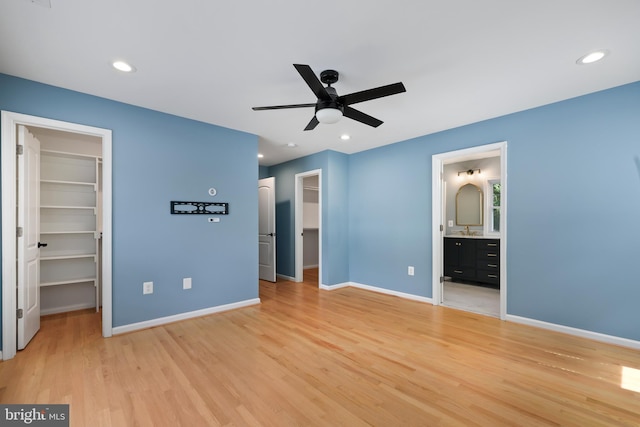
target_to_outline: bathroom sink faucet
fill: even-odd
[[[469,226],[465,226],[465,230],[464,234],[466,235],[470,235],[470,231]]]

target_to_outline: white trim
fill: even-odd
[[[294,282],[296,281],[295,277],[288,276],[281,274],[276,274],[276,276],[285,280]]]
[[[353,286],[354,285],[350,282],[343,282],[343,283],[332,285],[326,285],[320,284],[319,287],[320,289],[330,291],[336,290],[341,288]]]
[[[475,147],[438,154],[432,156],[432,300],[434,305],[441,305],[442,297],[442,285],[439,278],[443,275],[443,247],[442,240],[444,233],[440,231],[440,225],[445,225],[442,215],[442,207],[443,203],[442,186],[443,177],[441,175],[443,164],[451,162],[458,158],[478,155],[489,151],[500,150],[501,178],[501,191],[500,246],[500,319],[505,320],[507,313],[507,275],[506,271],[507,239],[507,142],[503,141]]]
[[[540,328],[588,339],[631,348],[640,350],[640,341],[633,340],[624,338],[590,331],[546,322],[514,315],[507,315],[505,320],[526,325]]]
[[[2,217],[2,346],[4,360],[13,358],[16,353],[16,324],[15,320],[16,302],[15,288],[16,278],[16,246],[15,242],[16,220],[15,208],[16,204],[16,161],[16,126],[21,125],[52,129],[95,136],[102,138],[103,187],[102,270],[102,333],[105,338],[112,335],[112,171],[112,130],[93,127],[6,111],[1,111],[1,135]]]
[[[95,312],[95,303],[79,303],[81,304],[70,305],[62,307],[57,307],[49,309],[41,309],[40,313],[42,317],[43,316],[60,313],[67,312],[75,311],[92,308]]]
[[[333,285],[321,285],[321,289],[327,290],[331,291],[346,287],[352,287],[375,292],[388,295],[393,296],[399,297],[404,299],[433,304],[432,298],[424,297],[419,296],[411,294],[368,285],[362,284],[355,282],[342,282],[344,283]]]
[[[323,277],[322,272],[322,240],[323,242],[322,223],[322,205],[323,201],[322,192],[322,168],[295,174],[294,212],[295,254],[294,264],[295,266],[295,276],[293,281],[298,282],[303,281],[303,210],[303,189],[304,191],[303,178],[318,175],[318,236],[319,234],[318,243],[318,282],[321,287]]]
[[[193,311],[154,319],[116,327],[113,328],[113,334],[116,335],[162,325],[175,322],[194,318],[236,309],[259,304],[262,302],[258,298],[247,300]]]

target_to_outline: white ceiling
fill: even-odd
[[[296,0],[179,0],[50,0],[50,9],[47,0],[1,0],[0,5],[0,72],[259,135],[259,151],[265,155],[260,164],[269,165],[328,149],[352,153],[640,80],[640,0],[375,0],[326,0],[319,2]],[[315,102],[315,97],[294,68],[292,63],[309,64],[317,74],[328,68],[339,70],[341,79],[334,86],[340,95],[402,81],[408,92],[359,104],[356,108],[386,122],[376,129],[345,118],[335,125],[319,125],[314,131],[302,131],[313,115],[313,108],[252,112],[253,106]],[[602,62],[578,66],[575,61],[584,54],[603,47],[611,52]],[[126,59],[138,69],[133,75],[116,72],[109,64],[116,59]],[[338,137],[347,132],[352,139],[345,142]]]

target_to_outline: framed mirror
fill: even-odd
[[[461,186],[456,195],[456,225],[467,226],[483,226],[483,194],[482,189],[471,183]]]

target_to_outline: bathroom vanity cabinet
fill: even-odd
[[[471,238],[457,237],[444,237],[444,274],[454,279],[484,283],[494,285],[500,285],[500,239]]]

